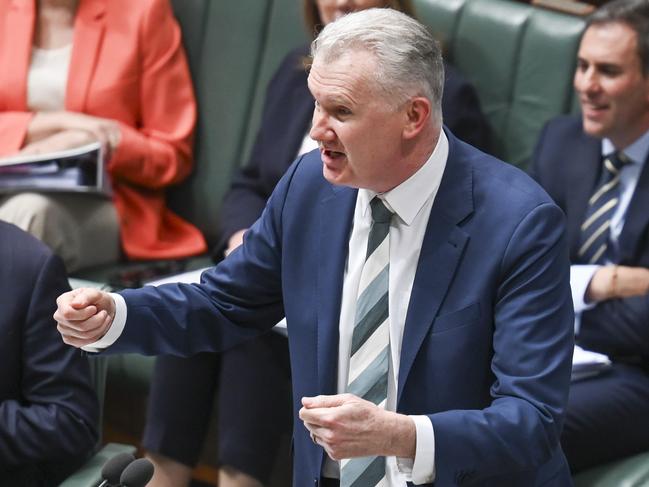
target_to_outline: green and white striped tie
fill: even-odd
[[[350,357],[347,391],[384,408],[386,404],[390,348],[389,335],[389,308],[388,297],[389,275],[389,230],[392,214],[377,196],[370,202],[373,223],[369,235],[365,262],[361,273]],[[341,487],[373,487],[379,485],[385,477],[385,457],[370,456],[345,460],[341,461]]]

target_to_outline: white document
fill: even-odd
[[[586,350],[576,345],[575,345],[573,353],[571,381],[574,381],[598,375],[609,369],[612,364],[608,356],[595,352]]]

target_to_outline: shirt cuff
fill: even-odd
[[[127,307],[124,299],[120,294],[114,293],[110,293],[110,295],[113,299],[116,307],[112,323],[106,334],[99,340],[83,347],[82,350],[89,352],[97,353],[103,351],[115,342],[121,335],[125,326],[127,314]]]
[[[601,266],[595,265],[571,265],[570,270],[570,282],[575,313],[579,313],[592,308],[597,304],[596,302],[586,303],[585,298],[585,294],[594,274]]]
[[[406,477],[406,480],[411,482],[416,485],[431,483],[435,481],[435,441],[432,423],[428,417],[424,415],[411,415],[410,418],[414,421],[416,429],[416,450],[414,460],[407,458],[396,457],[398,470]]]

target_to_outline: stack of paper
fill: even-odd
[[[28,190],[55,191],[95,192],[109,195],[110,189],[104,169],[103,158],[103,150],[97,141],[77,148],[45,154],[23,156],[18,155],[0,159],[0,193],[18,192]]]
[[[579,380],[601,374],[602,373],[611,367],[611,362],[607,355],[582,349],[581,347],[575,345],[573,355],[573,361],[571,379],[573,381]]]

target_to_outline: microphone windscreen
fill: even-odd
[[[135,460],[135,457],[129,453],[121,453],[114,456],[107,461],[102,468],[101,473],[103,479],[107,481],[111,485],[117,485],[120,481],[120,477],[125,468]]]
[[[144,487],[152,477],[154,472],[154,466],[147,458],[141,458],[134,461],[129,465],[126,468],[121,474],[120,481],[123,487]]]

